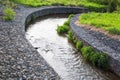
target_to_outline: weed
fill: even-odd
[[[84,46],[83,45],[82,41],[77,41],[76,44],[76,50],[77,48],[80,52],[82,50],[80,49]]]
[[[73,39],[74,35],[71,30],[68,32],[68,41],[73,42]]]
[[[13,20],[15,15],[16,15],[16,12],[11,8],[5,8],[3,12],[4,12],[4,14],[3,19],[6,20]]]
[[[103,53],[100,55],[100,57],[98,61],[98,67],[99,67],[105,70],[109,68],[109,58],[107,54]]]
[[[109,59],[107,54],[105,53],[100,53],[93,50],[94,49],[89,46],[83,46],[83,48],[81,50],[83,57],[88,61],[90,61],[93,65],[105,70],[107,70],[109,67]]]
[[[92,55],[94,51],[93,48],[92,48],[89,46],[83,46],[83,48],[81,50],[82,54],[85,59],[89,61],[91,56]]]
[[[95,52],[90,56],[90,60],[94,66],[98,66],[99,62],[98,63],[100,56],[100,54],[96,52]]]
[[[74,39],[73,42],[75,45],[78,41],[78,40],[74,35]]]
[[[64,23],[62,26],[58,26],[57,31],[59,34],[67,34],[69,30],[69,28],[70,20],[73,15],[74,14],[70,15],[69,14],[68,20],[65,22]]]
[[[68,33],[69,29],[69,27],[65,25],[61,26],[58,26],[57,31],[59,34],[63,34]]]

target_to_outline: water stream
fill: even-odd
[[[59,36],[56,31],[57,25],[61,25],[67,20],[67,16],[60,15],[54,16],[50,15],[50,18],[49,16],[45,16],[40,18],[34,22],[29,25],[26,32],[26,36],[29,41],[38,51],[49,64],[60,76],[62,80],[120,80],[120,78],[118,77],[112,73],[111,72],[107,72],[97,69],[93,66],[86,62],[85,61],[82,57],[81,54],[77,52],[77,51],[71,43],[69,43],[66,37]]]

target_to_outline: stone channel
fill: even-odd
[[[79,13],[88,12],[88,10],[80,7],[73,7],[67,6],[69,7],[59,6],[50,6],[52,7],[47,6],[36,8],[27,7],[20,5],[19,4],[16,10],[17,14],[14,20],[12,21],[8,21],[6,22],[0,19],[0,73],[0,79],[5,80],[20,80],[24,79],[41,80],[58,80],[60,79],[58,75],[53,69],[43,58],[38,52],[31,44],[26,38],[25,33],[26,33],[25,31],[27,27],[24,26],[38,17],[50,14],[72,13],[76,14]],[[114,72],[119,73],[120,66],[118,62],[119,62],[117,58],[113,58],[113,63],[111,60],[112,64],[116,63],[113,66],[117,65],[116,70],[114,70]]]
[[[119,80],[119,77],[117,76],[113,73],[109,71],[104,71],[96,68],[85,61],[82,56],[81,53],[78,52],[72,44],[68,41],[67,37],[61,36],[58,35],[56,30],[58,26],[58,25],[62,25],[67,19],[68,16],[64,14],[58,14],[54,15],[48,15],[40,17],[38,20],[36,20],[30,24],[26,31],[26,36],[27,38],[30,42],[40,54],[48,63],[58,74],[61,78],[63,80]]]

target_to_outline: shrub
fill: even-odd
[[[69,27],[65,25],[61,26],[58,26],[57,30],[58,34],[63,34],[68,33],[69,29]]]
[[[80,51],[82,50],[80,49],[84,46],[83,45],[82,41],[77,41],[76,44],[76,48]]]
[[[13,20],[15,15],[16,15],[16,12],[11,8],[5,8],[3,12],[4,14],[3,19],[6,20]]]

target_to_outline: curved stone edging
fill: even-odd
[[[85,9],[81,7],[71,7],[67,6],[69,7],[59,6],[53,6],[51,7],[46,7],[39,10],[33,12],[28,15],[25,22],[25,25],[29,23],[31,21],[41,16],[43,16],[51,14],[55,15],[53,14],[75,14],[79,13],[88,12],[88,9]]]
[[[108,40],[112,40],[114,42],[112,43],[117,43],[120,44],[120,42],[118,43],[118,41],[113,40],[109,38],[103,34],[98,32],[92,31],[86,29],[76,25],[75,22],[78,21],[78,16],[79,18],[80,14],[75,15],[72,19],[71,18],[70,26],[75,36],[80,40],[81,40],[86,44],[91,46],[98,51],[107,53],[109,55],[110,59],[110,69],[118,75],[120,76],[120,53],[119,55],[120,52],[112,48],[108,45],[107,46],[104,42]],[[100,37],[101,39],[101,40],[97,38]],[[115,46],[118,47],[120,46]],[[109,44],[111,44],[110,42]]]
[[[0,57],[1,57],[0,60],[0,79],[6,80],[7,79],[15,79],[13,80],[20,79],[30,79],[34,80],[38,79],[39,80],[50,79],[59,80],[59,76],[58,75],[47,63],[38,52],[34,48],[28,41],[25,36],[25,26],[26,22],[29,23],[34,17],[34,19],[40,16],[51,14],[66,13],[78,13],[87,12],[87,9],[85,9],[77,7],[70,7],[56,6],[46,7],[34,8],[26,7],[19,5],[17,9],[15,10],[17,14],[16,15],[15,19],[12,21],[7,22],[3,21],[0,21]]]

